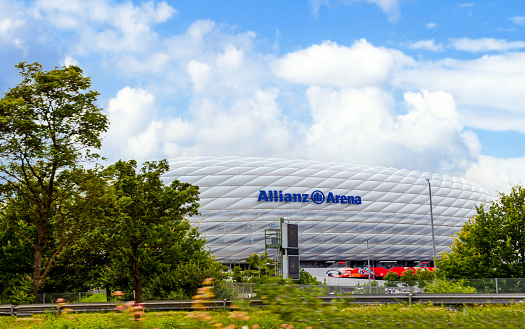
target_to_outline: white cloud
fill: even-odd
[[[202,92],[206,84],[208,83],[210,74],[211,66],[205,63],[203,63],[193,60],[191,60],[188,64],[187,70],[194,85],[195,91]]]
[[[174,118],[166,123],[164,136],[168,142],[173,144],[178,143],[183,145],[187,143],[191,143],[194,139],[196,135],[196,132],[198,127],[191,123],[180,118]]]
[[[328,42],[284,55],[278,60],[253,56],[250,34],[227,37],[210,24],[199,22],[177,40],[186,45],[180,53],[167,52],[185,66],[181,68],[190,84],[189,112],[172,109],[160,117],[156,109],[157,96],[167,92],[163,89],[149,88],[150,92],[141,89],[125,88],[109,104],[110,121],[117,124],[110,132],[114,137],[108,140],[121,146],[119,154],[140,159],[194,155],[225,155],[264,156],[318,159],[390,166],[461,175],[477,161],[481,146],[476,134],[467,128],[483,124],[469,119],[478,112],[470,114],[465,108],[475,109],[475,102],[487,102],[473,99],[476,93],[469,94],[468,89],[476,86],[473,74],[506,76],[519,73],[507,66],[512,55],[490,56],[470,61],[442,61],[434,63],[419,63],[398,51],[372,45],[363,39],[347,47]],[[284,114],[281,106],[294,106],[298,101],[302,109],[300,122]],[[415,85],[428,85],[432,87],[417,92],[403,91],[404,102],[397,101],[390,89],[413,90]],[[302,95],[290,88],[298,84],[306,86],[306,94]],[[215,48],[208,48],[210,38],[221,40]],[[185,77],[178,72],[167,76]],[[272,80],[272,73],[283,80]],[[266,80],[271,87],[262,87]],[[495,96],[493,90],[487,98]],[[461,113],[457,104],[462,104]]]
[[[462,122],[468,123],[470,127],[492,131],[496,131],[500,132],[505,131],[516,131],[525,134],[525,117],[523,113],[517,112],[516,113],[512,112],[496,111],[492,108],[477,108],[464,108],[461,114],[462,118]]]
[[[247,155],[288,156],[300,154],[293,150],[297,148],[296,141],[300,140],[294,132],[296,123],[288,123],[276,101],[278,94],[278,89],[257,90],[247,99],[239,99],[229,108],[225,108],[219,103],[202,98],[197,98],[192,106],[192,116],[185,119],[174,114],[162,120],[156,120],[157,111],[154,110],[155,99],[151,94],[143,90],[126,87],[119,92],[116,98],[111,100],[108,108],[109,118],[112,124],[105,140],[104,153],[114,152],[124,158],[133,158],[143,160],[150,158],[171,157],[196,154],[223,155],[234,153]]]
[[[136,5],[129,1],[114,4],[106,0],[96,0],[88,2],[80,0],[39,0],[34,3],[37,16],[44,17],[48,25],[64,30],[68,30],[72,32],[71,40],[81,40],[81,42],[73,42],[69,49],[71,55],[86,55],[103,52],[112,53],[126,52],[128,57],[132,54],[144,54],[152,50],[153,46],[157,41],[157,35],[154,31],[153,27],[164,22],[177,13],[175,9],[170,6],[165,2],[146,2]]]
[[[298,138],[294,131],[295,122],[289,123],[286,118],[282,116],[281,108],[277,104],[276,100],[279,93],[276,88],[265,90],[256,90],[249,98],[237,100],[231,107],[225,108],[218,104],[205,99],[195,104],[193,109],[196,143],[205,154],[213,154],[217,155],[232,154],[257,155],[290,156],[294,154],[294,149],[301,146],[297,142]]]
[[[78,61],[73,58],[70,56],[66,56],[62,64],[64,66],[72,66],[70,65],[78,66]]]
[[[235,70],[241,67],[243,58],[243,50],[238,49],[231,45],[225,49],[224,53],[219,55],[217,58],[217,68],[223,68],[227,70]]]
[[[25,21],[21,19],[4,18],[0,20],[0,34],[4,37],[11,33],[18,28],[24,25]]]
[[[432,29],[438,26],[437,25],[435,22],[430,22],[429,23],[428,22],[426,26],[428,29]]]
[[[517,25],[521,25],[525,24],[525,16],[517,16],[509,18],[513,23]]]
[[[328,0],[308,0],[309,3],[311,7],[311,12],[314,17],[316,17],[318,16],[321,5],[328,5]]]
[[[140,135],[152,135],[146,130],[151,130],[150,123],[155,117],[154,103],[156,98],[145,90],[126,87],[118,92],[116,97],[110,100],[107,110],[110,123],[110,128],[104,138],[105,143],[104,150],[106,154],[119,154],[126,158],[137,158],[144,159],[144,151],[136,146],[141,143],[145,144],[145,137],[134,137]],[[131,146],[128,142],[132,139]]]
[[[504,159],[487,156],[480,156],[477,162],[473,164],[466,172],[465,177],[470,180],[476,182],[489,191],[493,196],[500,192],[508,192],[512,186],[525,184],[525,175],[523,169],[525,166],[525,157],[521,158]]]
[[[473,39],[464,38],[460,39],[455,39],[451,40],[453,46],[456,50],[472,52],[502,51],[507,51],[525,48],[525,42],[519,41],[510,42],[506,40],[500,39],[487,38]]]
[[[510,53],[490,56],[486,55],[478,59],[470,60],[453,60],[449,59],[427,63],[421,63],[399,74],[394,82],[398,87],[412,89],[422,88],[430,90],[443,90],[451,93],[458,104],[467,109],[491,109],[491,115],[497,116],[500,110],[524,114],[525,108],[515,105],[525,103],[525,61],[525,53]]]
[[[365,1],[365,2],[374,4],[380,7],[382,11],[386,14],[387,14],[389,21],[393,22],[397,21],[400,15],[399,0],[351,0],[354,1]]]
[[[331,86],[338,86],[355,87],[381,85],[389,82],[392,72],[413,63],[412,59],[398,51],[379,47],[375,47],[362,38],[349,47],[341,46],[335,43],[327,41],[286,55],[274,64],[273,70],[276,75],[291,82],[305,84],[319,84]]]
[[[195,22],[189,27],[187,34],[192,38],[196,40],[201,40],[204,36],[206,34],[210,32],[215,28],[215,24],[213,21],[207,20],[199,20]]]
[[[413,43],[409,45],[409,48],[414,49],[424,49],[432,51],[443,51],[444,49],[443,45],[439,43],[440,44],[436,44],[433,39],[429,39],[431,40],[421,40]]]
[[[374,4],[378,6],[387,16],[389,21],[393,22],[397,21],[400,15],[399,0],[342,0],[336,1],[332,3],[328,0],[308,0],[311,8],[311,12],[314,17],[318,16],[321,6],[323,5],[327,6],[332,5],[347,5],[352,2],[364,2]]]
[[[474,5],[474,3],[460,3],[458,6],[458,8],[472,8]]]
[[[27,52],[27,43],[25,39],[26,34],[30,28],[30,23],[26,20],[27,11],[22,4],[16,1],[0,1],[0,46],[4,46],[2,50],[4,51],[13,46],[17,49]]]
[[[149,123],[149,124],[146,130],[132,137],[127,141],[125,151],[123,152],[125,157],[138,159],[145,160],[152,159],[157,157],[159,153],[161,144],[162,143],[161,136],[159,136],[161,130],[163,126],[163,122],[153,121]]]
[[[395,116],[392,110],[395,105],[394,99],[387,93],[377,88],[345,89],[338,91],[329,88],[309,87],[307,94],[314,122],[308,132],[307,139],[311,158],[334,160],[408,168],[424,168],[432,171],[461,172],[472,156],[473,148],[468,145],[462,135],[462,127],[458,121],[458,113],[451,95],[443,92],[406,93],[405,97],[408,113]]]

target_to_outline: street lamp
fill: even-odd
[[[429,192],[430,205],[431,225],[432,238],[433,252],[433,258],[434,266],[435,268],[436,254],[435,242],[434,227],[433,219],[432,200],[432,195],[431,190],[430,179],[427,178],[426,181],[428,182]]]
[[[369,246],[369,242],[367,238],[363,237],[363,238],[366,242],[367,246],[367,250],[368,268],[368,272],[369,290],[369,294],[372,294],[371,287],[371,274],[370,261]]]

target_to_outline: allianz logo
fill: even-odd
[[[305,203],[312,202],[316,204],[328,203],[353,204],[362,204],[361,196],[334,195],[331,191],[326,196],[322,191],[316,190],[310,194],[294,193],[283,193],[283,191],[269,190],[259,190],[258,202],[300,202]]]

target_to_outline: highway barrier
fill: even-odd
[[[521,293],[517,294],[510,293],[506,294],[501,293],[497,294],[492,293],[476,294],[410,294],[403,294],[354,295],[340,296],[328,296],[320,297],[324,302],[328,304],[337,299],[345,299],[350,304],[381,304],[404,303],[408,305],[419,303],[431,303],[435,305],[455,305],[506,304],[521,303],[525,301],[525,294]],[[0,315],[13,316],[29,316],[34,314],[50,312],[58,312],[56,304],[42,304],[16,305],[6,304],[0,306]],[[181,300],[179,301],[147,301],[143,303],[147,310],[163,310],[167,311],[180,310],[192,310],[193,300]],[[102,302],[98,303],[69,303],[66,307],[74,312],[102,312],[113,311],[121,303],[111,302]],[[206,302],[207,309],[218,309],[231,310],[235,309],[234,301],[230,300],[211,300]],[[251,299],[249,304],[253,307],[259,307],[263,306],[262,300],[257,299]]]

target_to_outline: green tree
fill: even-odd
[[[33,259],[32,247],[26,240],[16,233],[4,222],[0,228],[0,295],[3,295],[10,299],[13,286],[18,282],[23,279],[27,282],[27,277],[31,278]],[[25,234],[29,235],[32,228],[28,227],[25,231]],[[30,294],[32,291],[32,286],[30,286]],[[30,296],[34,299],[34,295]]]
[[[441,259],[436,262],[439,275],[449,278],[520,278],[525,277],[525,189],[520,186],[514,186],[508,194],[500,193],[498,199],[488,205],[481,205],[476,207],[477,215],[470,219],[463,227],[451,246],[451,251],[442,253]]]
[[[267,252],[260,255],[254,253],[245,259],[247,264],[249,268],[243,272],[244,277],[246,278],[246,282],[261,283],[267,282],[270,277],[275,277],[276,273],[275,263],[273,259],[269,258]]]
[[[398,285],[399,278],[400,278],[398,274],[394,272],[390,271],[383,277],[384,283],[384,285],[387,287],[397,287]]]
[[[242,283],[247,282],[246,278],[245,277],[244,272],[240,266],[236,265],[232,268],[231,277],[233,282]]]
[[[33,248],[33,294],[37,292],[57,256],[61,253],[63,249],[85,231],[96,216],[94,212],[102,197],[105,182],[97,176],[97,169],[85,170],[80,164],[99,158],[95,152],[101,145],[100,134],[108,129],[108,121],[95,104],[98,92],[91,90],[90,78],[84,77],[81,69],[75,65],[44,72],[38,63],[31,64],[21,63],[16,66],[23,78],[22,82],[5,93],[0,101],[0,218],[16,233],[27,241]]]
[[[105,170],[111,180],[114,198],[110,212],[104,223],[89,233],[93,241],[109,253],[111,265],[108,270],[117,281],[120,276],[115,274],[123,272],[129,274],[133,282],[135,301],[140,302],[143,277],[170,271],[180,265],[192,261],[200,266],[208,260],[210,254],[203,249],[205,241],[199,234],[196,227],[190,225],[186,217],[198,214],[198,206],[199,194],[197,186],[173,180],[170,185],[165,185],[160,177],[170,169],[166,160],[145,163],[138,173],[136,172],[137,164],[134,160],[126,161],[119,161]]]
[[[322,283],[320,282],[313,276],[303,268],[300,268],[300,277],[298,281],[294,281],[298,284],[305,285],[321,285]]]

